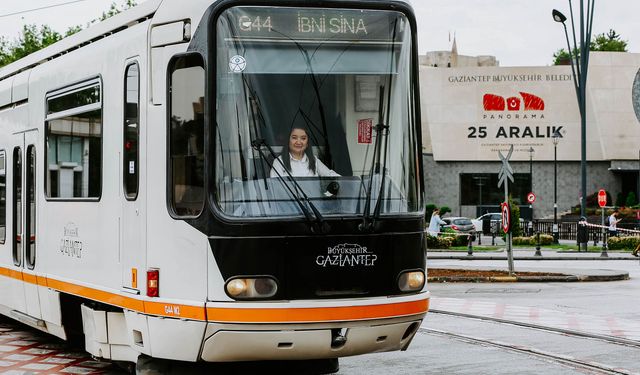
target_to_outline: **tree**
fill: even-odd
[[[569,65],[570,63],[570,57],[568,51],[563,48],[555,52],[553,55],[554,60],[553,65]],[[578,58],[579,56],[579,51],[578,49],[574,49],[573,54],[574,58]]]
[[[623,52],[627,52],[627,46],[628,42],[620,39],[620,35],[616,33],[614,29],[610,29],[608,33],[604,33],[597,35],[590,45],[590,51],[602,51]]]
[[[627,52],[627,46],[628,42],[624,40],[621,40],[621,36],[612,29],[610,29],[608,33],[597,34],[590,44],[590,51]],[[554,62],[553,60],[553,65],[564,65],[568,64],[570,59],[568,51],[563,48],[561,48],[553,54]],[[580,56],[579,49],[575,48],[573,51],[574,58],[579,59]]]
[[[71,27],[63,34],[52,29],[47,25],[42,25],[38,28],[35,24],[23,25],[21,34],[17,39],[10,41],[3,37],[0,37],[0,67],[7,65],[59,41],[65,37],[75,34],[83,29],[80,25]],[[94,23],[102,21],[136,5],[135,0],[128,0],[119,8],[114,2],[107,11],[102,13],[102,16],[88,23],[87,27]]]
[[[627,207],[631,207],[636,205],[637,203],[636,194],[633,192],[629,192],[626,198],[625,202],[625,206]]]
[[[120,13],[125,10],[129,9],[137,5],[136,0],[126,0],[119,9],[115,2],[113,2],[108,10],[102,13],[101,17],[93,20],[88,24],[91,24],[103,21],[115,15]]]
[[[518,237],[522,236],[522,229],[520,225],[520,206],[514,201],[512,196],[509,194],[508,201],[511,210],[510,221],[510,229],[513,237]]]

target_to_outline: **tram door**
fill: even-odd
[[[16,134],[16,144],[12,151],[11,166],[12,204],[12,230],[11,237],[13,262],[22,274],[24,298],[26,311],[21,311],[32,317],[40,318],[41,314],[38,293],[38,279],[36,275],[38,254],[37,253],[37,189],[38,185],[37,180],[36,166],[38,152],[36,146],[38,138],[38,130],[34,130]]]
[[[146,279],[143,275],[146,270],[146,228],[145,224],[146,210],[146,202],[143,164],[142,162],[145,148],[144,141],[144,131],[142,124],[145,118],[145,114],[141,112],[140,98],[141,88],[145,87],[141,80],[141,71],[139,61],[130,59],[125,65],[124,76],[124,104],[122,161],[122,213],[120,221],[121,242],[120,247],[121,251],[120,256],[122,267],[122,282],[123,290],[135,294],[140,294],[141,283]]]

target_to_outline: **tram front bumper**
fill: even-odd
[[[241,327],[225,327],[215,324],[211,324],[206,331],[215,330],[215,332],[205,340],[201,356],[202,360],[212,362],[275,360],[295,360],[333,358],[377,352],[401,350],[407,347],[420,325],[423,317],[414,317],[406,321],[382,323],[378,322],[368,322],[369,325],[361,326],[351,324],[334,324],[333,333],[331,328],[326,327],[320,328],[311,326],[307,327],[300,325],[293,327],[273,326],[247,327],[242,330],[237,329]],[[337,330],[343,333],[345,340],[340,345],[336,345],[334,338]]]
[[[208,321],[200,360],[214,362],[276,360],[294,360],[335,358],[377,352],[403,350],[407,348],[428,310],[429,292],[425,291],[414,295],[356,300],[330,301],[307,301],[237,304],[207,303]]]

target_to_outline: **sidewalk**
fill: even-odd
[[[569,260],[632,260],[640,261],[640,259],[634,256],[629,252],[625,252],[618,250],[606,250],[606,256],[602,256],[602,252],[580,252],[576,250],[567,250],[557,249],[541,246],[541,256],[535,256],[536,251],[534,246],[528,247],[518,247],[513,249],[513,260],[526,260],[547,261],[560,260],[564,261]],[[500,238],[495,238],[495,246],[500,247],[496,250],[483,250],[483,246],[492,246],[492,240],[491,236],[482,236],[482,245],[478,246],[477,241],[472,244],[472,255],[468,255],[468,250],[432,249],[427,249],[427,255],[428,259],[447,259],[470,260],[507,260],[506,246],[504,241]],[[576,245],[575,241],[569,240],[559,240],[560,244],[567,245]],[[594,244],[590,241],[589,246]]]
[[[609,270],[603,270],[601,265],[595,265],[593,269],[573,268],[567,267],[565,263],[561,267],[547,268],[542,268],[531,267],[530,263],[528,268],[518,267],[517,271],[522,274],[505,277],[501,275],[481,276],[468,276],[461,271],[460,275],[428,277],[429,282],[560,282],[629,280],[629,273],[625,271]],[[441,269],[471,271],[506,271],[507,252],[504,242],[500,239],[501,244],[496,244],[499,248],[495,250],[480,250],[485,246],[490,246],[491,238],[487,236],[488,241],[483,237],[483,246],[473,246],[470,256],[468,250],[432,249],[427,249],[427,268],[432,270]],[[579,252],[575,250],[566,250],[541,247],[540,251],[541,255],[536,256],[535,247],[519,247],[513,249],[513,261],[636,261],[640,266],[640,259],[627,252],[616,250],[609,250],[605,256],[600,252]],[[459,262],[454,265],[446,265],[433,262],[438,260],[454,260]],[[526,275],[526,272],[547,272],[553,275],[537,276]],[[487,265],[487,261],[505,261],[504,265],[498,266]],[[561,241],[561,244],[572,244],[572,241]]]
[[[513,250],[513,260],[520,260],[549,261],[559,261],[574,260],[578,261],[601,260],[615,260],[640,261],[639,258],[633,256],[627,252],[607,251],[607,256],[602,257],[601,253],[593,252],[582,252],[541,248],[541,256],[535,256],[536,248],[517,248]],[[467,251],[459,250],[437,249],[427,249],[427,259],[435,259],[480,260],[507,260],[507,253],[505,249],[493,251],[474,251],[469,256]]]

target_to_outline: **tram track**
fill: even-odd
[[[469,344],[491,347],[517,354],[525,354],[544,361],[600,374],[639,374],[636,364],[628,358],[637,358],[640,342],[626,338],[550,326],[501,318],[442,310],[432,309],[429,314],[440,319],[432,322],[434,328],[424,326],[419,329],[419,333],[450,339]],[[604,351],[618,354],[617,356],[601,355],[597,349],[586,352],[575,351],[576,347],[591,347],[596,344],[583,345],[579,342],[598,342],[601,348],[609,348]],[[554,338],[545,339],[547,334],[552,334]],[[621,358],[619,353],[624,353],[629,357]],[[538,339],[530,339],[534,335]],[[499,326],[506,327],[500,330]]]
[[[632,371],[592,361],[585,361],[561,354],[544,351],[535,348],[512,344],[490,339],[474,337],[445,331],[427,328],[420,328],[418,332],[431,335],[436,335],[441,337],[450,338],[467,343],[494,347],[512,352],[533,356],[538,358],[567,366],[573,368],[578,368],[593,371],[602,374],[622,374],[627,375],[636,373]]]
[[[455,312],[435,309],[429,310],[429,314],[437,314],[462,318],[472,319],[510,325],[518,327],[522,327],[541,331],[552,332],[574,337],[593,339],[612,344],[620,345],[640,349],[640,342],[638,341],[622,338],[580,331],[547,326],[531,323],[525,323],[511,320],[472,314]]]

